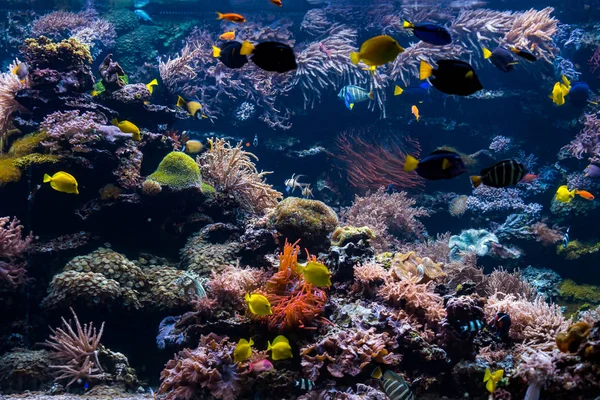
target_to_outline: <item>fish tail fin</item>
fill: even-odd
[[[358,64],[360,61],[360,53],[358,52],[351,52],[350,55],[351,62],[355,65],[359,65]]]
[[[484,59],[488,59],[492,56],[492,52],[487,48],[484,47],[483,49],[483,53]]]
[[[266,351],[268,351],[272,350],[272,345],[270,341],[267,342],[268,346]]]
[[[519,51],[516,47],[512,46],[508,49],[510,49],[510,51],[516,54],[520,53],[519,52]]]
[[[406,20],[404,20],[403,23],[403,28],[407,29],[411,29],[414,28],[414,24],[413,24],[410,22]]]
[[[250,339],[248,344],[251,346],[255,344],[254,343],[253,339]]]
[[[406,159],[404,165],[404,170],[405,172],[409,172],[413,171],[418,167],[419,161],[414,156],[408,155],[407,154]]]
[[[177,101],[176,106],[181,107],[185,107],[186,103],[186,101],[180,96],[178,96],[178,100]]]
[[[255,48],[253,44],[248,41],[244,41],[241,48],[240,53],[240,55],[249,55],[253,53],[254,49]]]
[[[486,381],[490,380],[491,376],[492,376],[491,372],[489,368],[488,367],[485,371],[484,378],[483,377],[483,382],[488,382]]]
[[[249,302],[250,301],[250,297],[249,293],[246,293],[244,297],[245,301]]]
[[[249,372],[252,372],[254,368],[253,365],[253,363],[250,363],[249,366]]]
[[[475,188],[479,187],[482,183],[482,177],[480,176],[471,176],[470,178],[472,183]]]
[[[217,16],[217,20],[220,20],[224,18],[224,15],[222,13],[218,12],[216,12]]]
[[[118,122],[117,118],[113,118],[115,119],[112,119],[111,123],[116,126],[118,126]]]
[[[420,62],[420,66],[419,70],[420,80],[424,80],[432,76],[433,74],[433,67],[425,61],[421,60]]]
[[[394,96],[397,96],[402,94],[404,90],[398,85],[396,85],[394,89]]]
[[[354,106],[354,103],[350,103],[349,105],[349,109],[352,110]]]
[[[369,92],[368,96],[370,100],[374,100],[374,92],[372,91],[370,92]]]
[[[52,179],[50,175],[46,174],[44,174],[43,179],[43,183],[47,183],[52,181]]]
[[[158,82],[156,78],[154,79],[149,83],[148,84],[148,85],[153,86],[159,85],[158,84]]]
[[[221,49],[219,47],[213,46],[212,45],[213,53],[213,57],[216,58],[220,57],[221,53]]]

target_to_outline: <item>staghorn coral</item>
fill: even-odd
[[[241,142],[234,146],[224,139],[211,138],[212,149],[198,157],[196,161],[200,166],[204,178],[220,193],[233,196],[240,206],[253,213],[263,213],[268,209],[275,207],[282,194],[273,189],[271,185],[267,184],[264,177],[271,172],[258,172],[253,161],[259,159],[253,154],[242,149]]]
[[[228,400],[234,400],[248,390],[247,384],[248,362],[234,363],[233,355],[236,344],[229,341],[228,337],[219,337],[212,333],[207,336],[201,336],[200,342],[197,348],[192,350],[187,348],[177,353],[173,359],[167,362],[164,369],[161,373],[161,384],[157,394],[162,395],[168,400],[188,400],[193,398],[202,397],[205,390],[217,399]]]
[[[325,368],[332,377],[340,379],[349,376],[355,377],[365,370],[372,370],[376,364],[393,365],[400,363],[401,356],[392,352],[397,346],[395,340],[386,333],[378,333],[372,328],[367,330],[360,329],[332,330],[317,342],[306,346],[300,349],[302,359],[301,363],[304,376],[308,379],[315,381],[320,377]]]
[[[291,244],[286,241],[283,251],[279,256],[279,267],[277,272],[267,281],[265,294],[271,304],[272,314],[266,318],[268,325],[281,331],[300,328],[317,329],[310,324],[320,319],[327,301],[327,296],[325,291],[312,285],[305,280],[300,272],[297,259],[301,248],[296,243]],[[308,261],[316,261],[316,258],[310,256],[307,251]]]
[[[529,347],[541,350],[551,350],[556,348],[555,341],[555,337],[559,332],[564,331],[568,328],[568,323],[561,311],[559,305],[546,303],[543,298],[538,296],[532,302],[522,297],[509,294],[497,293],[488,298],[485,309],[487,320],[491,320],[497,312],[505,312],[511,316],[511,327],[509,335],[512,339],[519,342],[523,342]]]
[[[101,324],[99,331],[94,328],[92,323],[81,325],[73,309],[70,308],[75,324],[73,328],[71,321],[67,322],[62,316],[62,327],[54,329],[51,328],[51,334],[49,339],[45,341],[45,346],[53,351],[51,355],[54,365],[51,367],[57,371],[56,381],[64,380],[68,380],[67,387],[74,383],[80,378],[87,381],[94,380],[102,380],[104,372],[98,358],[99,347],[104,327],[104,323]]]
[[[399,241],[396,236],[406,239],[423,235],[425,228],[418,218],[430,215],[425,208],[415,206],[416,200],[409,198],[406,192],[400,192],[388,194],[382,186],[374,193],[368,193],[363,197],[356,196],[352,206],[342,209],[340,213],[340,219],[346,224],[356,226],[369,226],[377,236],[370,242],[376,251],[385,251],[399,244]]]
[[[4,217],[0,217],[0,282],[8,285],[14,289],[25,281],[26,272],[25,265],[24,256],[29,248],[33,238],[31,233],[25,236],[23,232],[24,228],[17,218]]]

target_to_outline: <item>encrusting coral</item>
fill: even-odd
[[[26,39],[23,51],[25,59],[30,66],[37,69],[50,68],[60,71],[64,71],[86,64],[91,64],[93,60],[91,54],[87,45],[74,38],[66,39],[56,43],[43,35],[35,39]]]
[[[159,165],[156,171],[147,177],[147,180],[156,182],[173,190],[181,190],[195,187],[202,188],[202,177],[200,169],[194,160],[189,156],[182,152],[171,152],[165,156]]]

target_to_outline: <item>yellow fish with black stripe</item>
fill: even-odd
[[[197,101],[193,100],[187,101],[180,96],[178,96],[178,100],[175,106],[183,108],[193,117],[198,119],[203,118],[208,118],[207,116],[201,113],[202,105]]]

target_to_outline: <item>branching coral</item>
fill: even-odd
[[[64,318],[61,318],[63,324],[61,328],[51,329],[52,333],[49,339],[45,341],[45,346],[53,350],[52,357],[55,364],[51,367],[57,370],[58,374],[56,380],[68,380],[67,387],[80,379],[88,381],[95,379],[101,379],[103,376],[103,371],[98,358],[98,352],[103,331],[104,325],[103,322],[98,332],[92,323],[86,324],[82,327],[73,309],[71,308],[75,324],[73,328],[71,321],[67,322]]]
[[[245,386],[248,370],[248,362],[234,362],[233,357],[236,344],[229,341],[227,337],[219,337],[211,333],[210,335],[201,337],[198,349],[184,349],[165,365],[165,369],[161,373],[161,383],[158,394],[164,394],[167,400],[187,400],[203,396],[203,389],[207,389],[214,398],[225,400],[234,400],[249,388]]]
[[[417,141],[410,139],[394,139],[388,136],[378,137],[372,130],[343,132],[336,138],[336,149],[333,155],[340,163],[349,183],[353,186],[362,190],[375,190],[381,187],[387,187],[390,183],[396,188],[402,189],[420,187],[424,184],[423,180],[415,173],[410,174],[404,171],[404,160],[407,154],[418,156],[420,149]]]
[[[82,115],[79,110],[71,111],[57,111],[46,116],[40,126],[41,130],[45,131],[47,135],[47,139],[41,144],[52,152],[67,152],[71,150],[77,152],[87,152],[91,151],[89,145],[99,140],[101,135],[97,133],[102,121],[97,114],[90,112],[84,112]]]
[[[300,272],[297,259],[301,248],[296,243],[291,244],[286,241],[283,252],[279,255],[279,270],[267,282],[265,294],[271,303],[273,314],[267,317],[268,326],[282,330],[287,330],[296,328],[315,329],[309,325],[316,321],[320,320],[327,300],[327,296],[325,291],[308,283]],[[309,260],[317,261],[314,257],[310,257],[307,252]]]
[[[198,157],[197,161],[201,168],[203,177],[219,192],[233,196],[244,209],[256,213],[261,213],[277,205],[278,200],[282,198],[282,194],[273,189],[271,185],[267,184],[264,178],[269,172],[258,172],[253,161],[259,159],[253,154],[242,149],[241,142],[234,146],[224,139],[213,138],[211,150]]]
[[[23,236],[23,227],[18,219],[6,217],[0,217],[0,280],[8,284],[13,288],[24,282],[26,273],[25,264],[23,260],[23,256],[30,246],[33,237],[31,234],[27,236]]]
[[[582,159],[586,154],[591,162],[600,162],[600,121],[598,118],[599,114],[585,114],[584,119],[584,126],[580,133],[567,145],[560,149],[559,158],[573,157],[577,159]]]
[[[302,358],[301,362],[304,376],[314,381],[320,377],[324,365],[330,375],[336,378],[343,378],[347,376],[356,376],[369,367],[373,367],[377,364],[393,365],[399,363],[401,356],[394,354],[393,350],[398,346],[395,340],[386,333],[376,333],[374,328],[367,330],[358,329],[352,330],[333,330],[318,342],[305,347],[300,350]]]
[[[530,50],[537,56],[550,63],[555,56],[559,53],[559,49],[555,45],[552,38],[558,31],[558,20],[550,16],[555,10],[548,6],[547,8],[540,10],[531,9],[522,13],[518,13],[512,24],[511,30],[504,35],[503,42],[509,45]]]
[[[207,281],[206,285],[209,297],[216,300],[220,306],[230,307],[237,310],[242,310],[244,305],[244,294],[251,293],[256,290],[267,281],[267,275],[266,271],[250,268],[242,268],[238,266],[228,266],[219,272],[213,270],[211,278]]]
[[[536,296],[536,291],[529,283],[524,280],[522,275],[519,270],[512,273],[510,273],[501,267],[492,272],[487,278],[485,291],[488,296],[492,296],[499,292],[505,294],[511,294],[517,296],[521,296],[525,299],[530,300],[534,300]]]
[[[368,193],[363,197],[357,196],[351,206],[341,211],[341,220],[348,225],[359,226],[369,226],[377,236],[370,242],[377,251],[384,251],[400,243],[395,236],[407,239],[421,236],[426,230],[418,218],[430,215],[423,207],[415,207],[416,200],[409,198],[406,192],[399,192],[391,194],[386,193],[384,188],[380,188],[374,193]]]
[[[524,342],[527,346],[542,350],[550,350],[555,348],[555,337],[559,332],[564,331],[568,328],[568,322],[563,315],[558,305],[546,303],[542,297],[538,297],[534,300],[530,301],[524,298],[510,294],[497,293],[488,299],[485,309],[487,320],[491,320],[497,312],[503,312],[509,314],[511,318],[511,328],[509,334],[512,339],[520,342]]]

